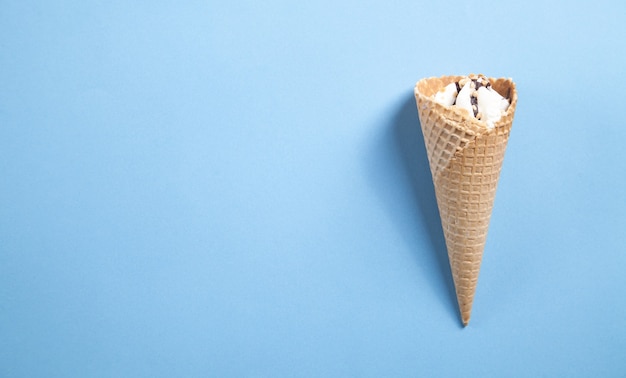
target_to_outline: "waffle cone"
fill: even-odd
[[[418,111],[434,185],[462,322],[466,326],[469,321],[498,181],[517,102],[517,91],[511,79],[489,79],[493,89],[510,101],[510,106],[502,117],[495,124],[493,129],[487,129],[484,123],[468,115],[467,111],[453,107],[447,107],[433,101],[432,95],[447,85],[459,80],[462,76],[445,76],[438,78],[421,79],[415,86],[415,94]]]

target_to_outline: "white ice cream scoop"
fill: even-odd
[[[445,106],[451,106],[455,103],[457,96],[457,89],[455,83],[451,83],[445,87],[442,91],[438,91],[435,95],[435,100]]]
[[[510,105],[509,101],[492,88],[487,78],[482,75],[470,75],[459,80],[459,81],[449,84],[433,95],[433,99],[444,106],[465,109],[468,113],[468,117],[474,117],[483,122],[488,129],[493,128],[495,124]]]

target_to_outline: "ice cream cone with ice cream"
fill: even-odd
[[[415,86],[415,96],[433,181],[462,321],[465,326],[469,322],[498,181],[517,102],[517,93],[513,80],[502,78],[496,79],[478,75],[463,76],[448,76],[422,79]]]

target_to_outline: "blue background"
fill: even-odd
[[[626,372],[626,173],[624,95],[626,84],[626,3],[619,1],[570,2],[532,1],[509,4],[481,1],[407,2],[167,1],[0,1],[0,377],[273,376],[623,376]],[[515,78],[520,98],[499,186],[470,326],[462,329],[412,91],[419,78],[472,72]]]

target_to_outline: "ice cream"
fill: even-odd
[[[510,105],[509,101],[492,88],[491,84],[485,76],[472,74],[459,80],[449,84],[433,95],[433,99],[437,102],[448,107],[456,107],[467,111],[468,115],[484,122],[487,128],[491,129]]]
[[[420,80],[415,87],[415,95],[419,118],[431,172],[451,269],[463,325],[469,324],[484,249],[500,173],[517,103],[517,93],[515,85],[510,78],[487,78],[481,75],[432,77]]]

